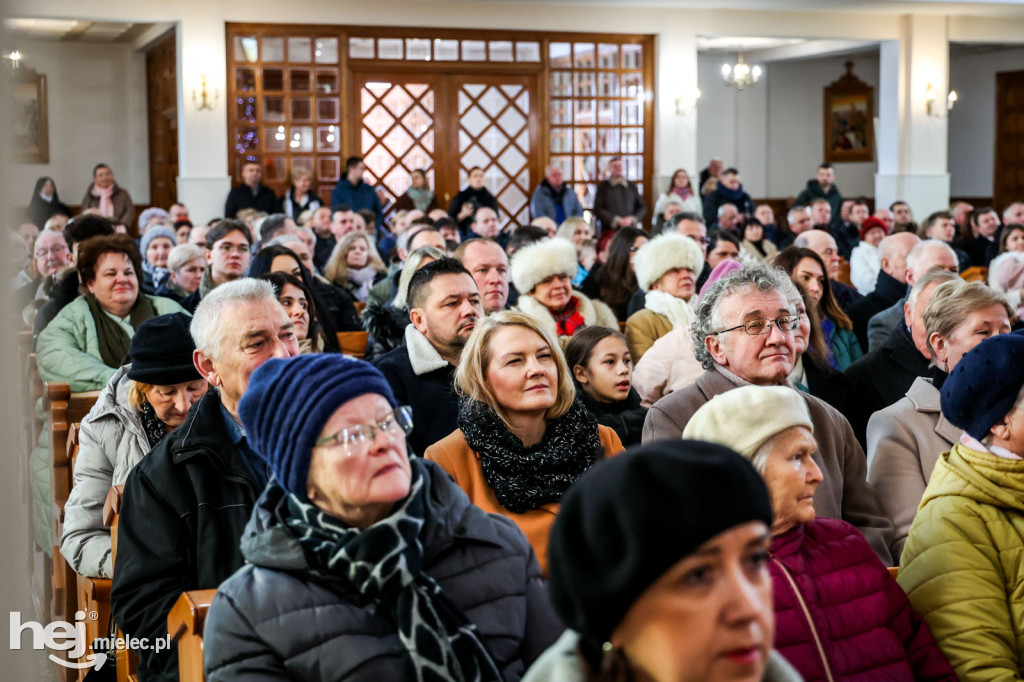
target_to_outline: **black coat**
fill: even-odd
[[[398,309],[389,303],[384,305],[378,304],[370,304],[363,311],[362,319],[363,327],[368,334],[365,360],[371,361],[401,346],[404,342],[405,327],[410,323],[408,310]]]
[[[235,218],[238,211],[247,208],[251,208],[271,214],[279,211],[279,200],[275,192],[269,187],[260,184],[255,195],[248,185],[243,184],[230,190],[226,200],[224,218]]]
[[[477,189],[467,186],[455,195],[451,203],[448,212],[450,217],[457,222],[464,240],[473,236],[469,230],[473,220],[472,216],[459,221],[458,215],[465,203],[472,203],[475,209],[481,207],[489,207],[497,213],[499,209],[496,197],[485,187]]]
[[[316,239],[314,255],[314,265],[323,272],[336,245],[336,239],[332,236],[322,237],[317,234]]]
[[[211,604],[204,630],[204,666],[209,682],[261,679],[289,679],[307,682],[347,681],[376,682],[411,679],[408,658],[389,610],[357,594],[339,580],[313,576],[303,550],[281,521],[282,491],[272,483],[260,499],[241,543],[248,564],[223,584]],[[436,463],[423,460],[412,461],[424,475],[427,498],[424,526],[418,535],[423,545],[423,571],[437,582],[447,598],[475,625],[506,682],[521,679],[527,667],[557,639],[563,628],[552,609],[535,555],[523,534],[507,517],[483,513]]]
[[[62,279],[54,284],[50,292],[50,300],[41,306],[34,320],[33,327],[33,348],[39,335],[59,312],[68,304],[74,300],[80,295],[79,286],[80,282],[78,272],[73,267],[64,270]]]
[[[845,312],[853,304],[864,297],[852,287],[832,279],[830,283],[832,290],[834,296],[841,309]]]
[[[837,244],[839,255],[848,260],[851,258],[853,249],[858,245],[860,241],[859,230],[854,224],[840,222],[837,224],[833,223],[829,230]]]
[[[261,490],[251,478],[227,431],[223,419],[219,394],[212,389],[191,408],[185,422],[168,436],[130,472],[125,484],[124,501],[119,517],[118,546],[111,596],[111,611],[118,626],[135,637],[157,638],[167,635],[167,617],[173,605],[183,591],[216,588],[244,563],[238,544]],[[156,654],[153,650],[140,651],[139,680],[178,680],[177,648],[173,643],[170,650]]]
[[[808,391],[811,395],[824,401],[840,412],[845,414],[852,383],[846,375],[830,367],[822,368],[816,365],[808,356],[803,355],[803,364]]]
[[[916,347],[906,327],[901,324],[889,336],[885,343],[850,365],[845,372],[852,385],[845,413],[862,448],[866,441],[866,427],[872,414],[891,405],[904,397],[916,378],[929,376],[929,362]]]
[[[459,399],[455,391],[453,382],[456,366],[447,363],[442,367],[417,376],[413,369],[408,346],[403,345],[377,358],[373,363],[387,380],[399,405],[407,405],[412,408],[414,428],[407,441],[417,455],[423,455],[427,448],[457,429]]]
[[[313,276],[312,283],[315,293],[326,308],[324,312],[330,319],[330,325],[324,325],[326,329],[332,328],[338,332],[361,331],[362,325],[354,304],[355,299],[348,291],[319,278]],[[337,347],[336,339],[330,345]]]
[[[577,394],[587,409],[595,418],[600,425],[607,426],[615,431],[624,447],[641,444],[642,431],[648,408],[641,405],[641,399],[636,390],[631,388],[629,394],[625,400],[612,403],[605,403],[595,400],[577,385]]]
[[[884,271],[880,269],[874,290],[853,303],[846,311],[853,324],[853,329],[864,352],[867,353],[869,349],[868,338],[868,324],[871,317],[895,304],[907,294],[907,285],[894,278]]]

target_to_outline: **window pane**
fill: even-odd
[[[263,68],[263,90],[272,92],[284,90],[284,70],[280,68]]]
[[[622,45],[622,67],[629,69],[638,69],[642,68],[642,45]]]
[[[285,132],[285,128],[282,124],[281,126],[264,127],[263,150],[269,152],[283,152],[287,150],[287,140]]]
[[[426,39],[406,39],[406,59],[411,60],[415,60],[430,61],[430,40]]]
[[[290,88],[292,92],[312,92],[312,75],[309,69],[292,69],[290,72]]]
[[[375,54],[374,51],[374,44],[375,42],[373,38],[367,38],[349,37],[349,57],[356,59],[373,59]]]
[[[574,46],[574,64],[575,68],[594,68],[595,64],[594,45],[589,43],[576,43]]]
[[[571,43],[549,43],[549,63],[552,68],[571,68],[572,64],[571,53]]]
[[[279,96],[269,96],[263,98],[263,120],[267,122],[283,122],[285,118],[284,98]]]
[[[600,101],[597,103],[598,109],[598,114],[597,123],[607,125],[617,125],[619,122],[619,101]]]
[[[336,98],[326,98],[322,97],[317,99],[317,119],[321,122],[337,123],[339,120],[339,100]]]
[[[598,47],[598,66],[603,69],[614,69],[618,68],[619,58],[618,45],[610,44],[600,44]]]
[[[306,37],[290,37],[288,40],[288,61],[295,63],[309,63],[311,60],[311,39]]]
[[[236,97],[235,116],[236,120],[244,121],[255,122],[256,116],[256,112],[255,97]]]
[[[266,157],[263,161],[263,177],[265,181],[272,183],[278,183],[286,181],[287,177],[287,157]]]
[[[338,61],[338,38],[317,38],[315,44],[315,48],[314,52],[315,62],[321,64],[336,64]]]
[[[323,126],[318,128],[318,136],[317,147],[320,152],[336,152],[340,150],[339,136],[339,132],[336,126],[332,125],[328,126]],[[321,175],[321,179],[328,179],[323,177]]]
[[[243,154],[250,152],[258,152],[259,137],[256,127],[246,126],[244,127],[235,127],[235,149],[238,153]]]
[[[312,176],[314,168],[313,157],[295,157],[293,156],[290,163],[292,171],[301,170],[307,170]]]
[[[571,100],[551,100],[551,123],[555,125],[568,124],[572,124],[572,104]]]
[[[570,153],[572,150],[572,130],[569,128],[551,128],[551,149],[552,153]]]
[[[621,151],[625,153],[638,154],[643,153],[643,130],[640,128],[622,128],[622,142]]]
[[[399,60],[403,58],[403,41],[400,39],[394,39],[382,38],[378,40],[379,59],[397,59]]]
[[[574,75],[575,86],[574,93],[577,97],[593,97],[596,93],[596,76],[594,72],[584,71],[576,71]]]
[[[568,96],[572,94],[572,73],[567,71],[552,71],[551,76],[551,96]]]
[[[329,94],[338,93],[338,77],[336,71],[319,70],[316,75],[316,90],[318,93]]]
[[[537,42],[516,42],[516,60],[520,62],[540,62],[540,44]]]
[[[620,128],[604,128],[599,130],[599,151],[603,153],[617,153],[621,150],[619,148]]]
[[[291,120],[294,122],[307,122],[312,121],[312,103],[310,98],[304,97],[294,97],[290,99],[291,105]]]
[[[489,48],[490,61],[507,62],[513,61],[513,45],[511,41],[489,41]]]
[[[484,41],[463,40],[461,44],[462,46],[462,59],[465,61],[486,61],[486,50]]]
[[[293,126],[290,130],[289,148],[293,152],[313,152],[313,128],[308,126]]]
[[[576,100],[574,110],[574,121],[576,125],[593,125],[595,122],[595,102],[592,100]]]
[[[625,125],[643,125],[643,106],[640,100],[627,100],[622,102],[622,123]]]
[[[251,91],[256,89],[256,85],[255,68],[249,67],[236,67],[235,72],[235,86],[237,91],[246,92]]]
[[[457,61],[459,57],[458,52],[458,40],[453,40],[434,39],[434,52],[433,57],[435,61]]]
[[[621,96],[634,98],[643,94],[642,80],[642,76],[639,72],[623,73],[621,79],[622,81]]]
[[[284,38],[280,37],[264,37],[261,39],[262,49],[262,60],[265,62],[284,62]]]
[[[335,181],[339,179],[340,173],[340,159],[336,158],[321,158],[319,162],[319,179],[322,181]],[[326,205],[330,205],[329,200]]]
[[[258,56],[257,39],[252,36],[236,36],[233,41],[234,49],[234,60],[240,62],[258,62]]]
[[[616,97],[619,93],[619,79],[617,73],[598,73],[598,95],[605,97]]]

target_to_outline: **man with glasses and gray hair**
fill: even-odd
[[[701,299],[693,329],[696,356],[706,370],[694,383],[657,401],[648,412],[643,432],[643,442],[679,438],[692,415],[707,401],[736,387],[750,384],[767,386],[786,385],[796,358],[794,337],[800,318],[795,313],[800,296],[793,284],[781,270],[765,266],[753,266],[732,272],[713,284]],[[818,446],[814,456],[825,477],[814,494],[814,507],[821,516],[843,519],[860,529],[886,566],[892,563],[890,550],[893,534],[891,523],[883,513],[874,492],[866,482],[866,457],[845,417],[831,406],[812,396],[802,393],[809,409]],[[742,419],[770,420],[772,415],[736,415],[736,428],[742,428]]]

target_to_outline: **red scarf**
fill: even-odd
[[[569,302],[563,310],[554,315],[556,323],[556,329],[557,335],[571,336],[578,330],[586,325],[583,315],[579,311],[578,299],[572,296]]]

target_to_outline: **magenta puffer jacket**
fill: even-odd
[[[773,538],[769,565],[773,581],[776,624],[775,647],[802,675],[807,682],[860,682],[932,680],[957,681],[953,670],[938,647],[926,623],[912,608],[905,594],[858,530],[842,520],[820,518]]]

